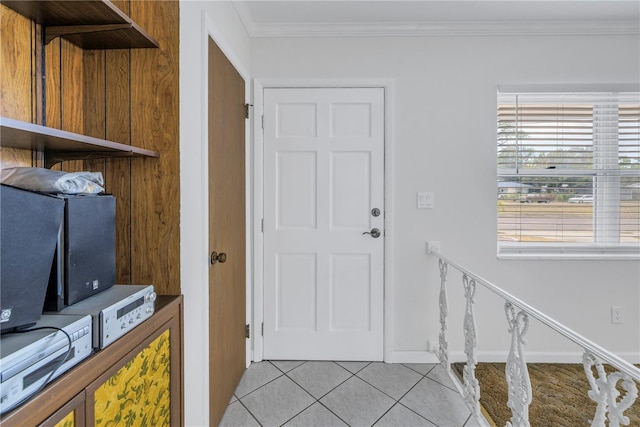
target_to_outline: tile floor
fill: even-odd
[[[431,364],[388,364],[373,362],[277,361],[264,361],[250,365],[242,378],[221,422],[221,427],[270,426],[330,427],[349,426],[411,427],[415,426],[464,427],[480,426],[469,410],[441,365]]]

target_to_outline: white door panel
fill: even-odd
[[[264,89],[265,186],[264,219],[264,359],[383,360],[383,283],[384,213],[373,217],[372,208],[384,209],[384,90],[380,88],[334,89]],[[366,234],[374,227],[382,231],[379,239]]]
[[[287,151],[276,154],[276,163],[275,168],[276,174],[276,229],[281,230],[287,230],[300,229],[313,230],[317,229],[317,205],[317,183],[316,179],[317,171],[316,167],[317,163],[315,152]]]
[[[330,330],[335,332],[342,331],[361,331],[367,333],[371,332],[371,254],[332,254],[331,259],[330,309],[331,315]],[[354,301],[366,302],[361,304],[353,304]]]
[[[275,310],[277,314],[275,330],[306,330],[312,332],[317,329],[316,325],[317,261],[315,254],[301,253],[281,253],[276,256],[277,263],[276,278],[276,284],[277,306]],[[296,301],[296,304],[290,304],[289,301]]]
[[[369,229],[371,225],[371,215],[369,207],[371,203],[371,156],[369,152],[336,152],[331,154],[330,163],[330,193],[331,219],[330,226],[331,230],[351,230],[360,231]]]

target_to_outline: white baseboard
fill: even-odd
[[[624,353],[619,353],[618,356],[622,358],[628,362],[634,364],[640,364],[640,353],[626,352]]]
[[[525,355],[527,363],[577,363],[581,364],[583,353],[579,352],[526,352]],[[478,362],[491,363],[503,363],[506,361],[508,352],[487,352],[477,351],[476,356]],[[630,363],[636,364],[640,363],[640,353],[627,352],[616,354],[620,357]],[[461,351],[457,351],[450,354],[450,362],[465,362],[467,357],[465,353]]]
[[[433,352],[425,351],[394,351],[391,355],[391,360],[385,362],[392,363],[439,363],[437,356]]]
[[[526,352],[525,356],[528,363],[582,363],[582,358],[583,354],[580,352]],[[391,360],[384,360],[388,363],[440,363],[435,353],[427,351],[393,351],[391,354]],[[475,353],[478,362],[487,363],[505,363],[508,354],[506,351],[502,352],[479,351]],[[640,353],[628,352],[616,354],[628,362],[634,364],[640,364]],[[466,362],[467,355],[462,351],[455,351],[450,354],[450,363],[462,362]]]

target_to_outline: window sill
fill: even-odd
[[[556,260],[640,260],[640,245],[636,244],[620,245],[574,244],[558,244],[554,245],[529,243],[525,244],[509,243],[499,243],[497,255],[498,259],[522,259],[541,260],[545,259]]]

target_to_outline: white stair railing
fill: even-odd
[[[463,283],[466,301],[465,313],[463,326],[465,341],[465,353],[467,356],[467,362],[463,370],[463,397],[471,409],[474,416],[478,417],[480,413],[480,406],[479,402],[480,396],[480,389],[478,381],[475,375],[475,369],[477,362],[475,351],[477,344],[477,338],[474,308],[474,299],[476,291],[476,282],[473,278],[470,281],[466,273],[463,277]]]
[[[512,416],[506,427],[529,427],[529,406],[532,400],[531,384],[524,351],[525,339],[529,324],[529,317],[534,318],[583,348],[583,366],[591,389],[585,393],[597,404],[597,410],[591,423],[591,427],[616,427],[629,425],[629,418],[623,414],[637,400],[640,381],[640,370],[628,362],[591,341],[495,285],[474,274],[442,255],[439,251],[429,248],[429,253],[439,259],[440,278],[441,282],[439,298],[440,314],[440,327],[438,357],[446,370],[450,371],[449,347],[447,338],[449,309],[447,290],[447,274],[450,266],[462,273],[462,283],[465,293],[466,303],[463,327],[464,331],[466,362],[463,371],[462,394],[474,415],[480,419],[480,386],[475,376],[477,337],[474,307],[476,290],[478,284],[504,299],[508,331],[511,335],[511,343],[506,362],[506,378],[508,389],[508,406],[511,410]],[[607,375],[602,363],[611,365],[615,370]],[[618,386],[624,390],[624,395],[620,396]]]

